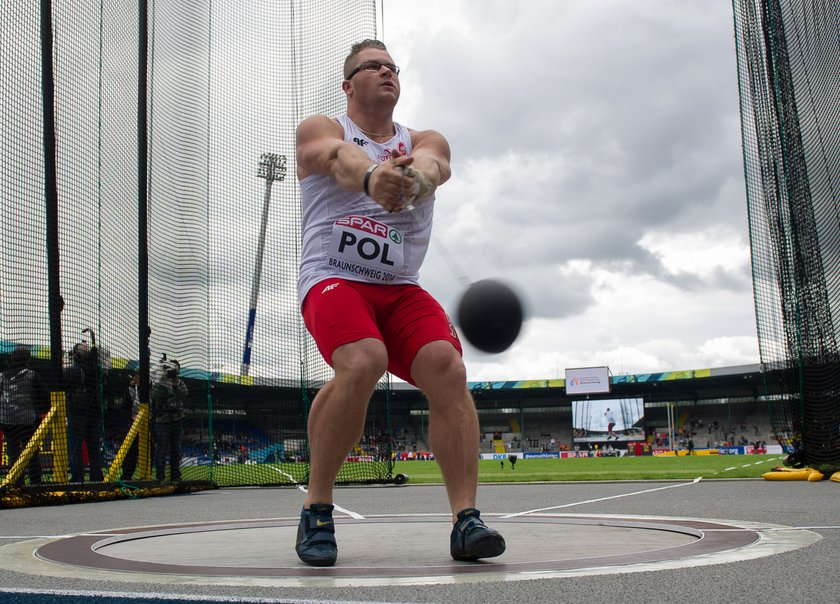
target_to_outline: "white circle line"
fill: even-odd
[[[561,570],[511,571],[491,571],[479,573],[400,577],[332,577],[327,575],[318,577],[267,577],[175,575],[143,572],[113,571],[81,567],[39,559],[36,554],[38,548],[54,540],[37,539],[0,546],[0,567],[13,572],[66,578],[77,581],[83,579],[164,584],[187,584],[225,586],[300,587],[359,587],[413,585],[438,585],[529,580],[645,572],[722,564],[760,558],[806,547],[820,540],[822,536],[807,529],[762,523],[700,518],[679,518],[656,516],[637,516],[594,514],[540,514],[547,517],[598,518],[611,518],[627,520],[686,521],[723,524],[732,530],[752,530],[759,536],[755,543],[728,550],[654,562],[634,563]]]

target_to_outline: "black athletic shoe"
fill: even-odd
[[[297,554],[302,561],[312,566],[331,566],[335,564],[337,557],[337,546],[334,534],[334,522],[332,517],[333,505],[329,504],[312,504],[309,509],[304,508],[301,513],[301,518],[297,535],[296,550]]]
[[[472,508],[468,508],[457,513],[457,521],[452,529],[450,551],[453,559],[461,561],[470,561],[498,556],[504,552],[506,548],[505,540],[500,533],[487,527],[481,519],[479,510]]]

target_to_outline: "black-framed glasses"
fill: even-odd
[[[346,79],[349,80],[355,75],[361,71],[374,72],[379,72],[383,66],[394,74],[398,76],[400,72],[400,68],[394,64],[388,63],[382,63],[374,61],[367,61],[361,63],[349,73]]]

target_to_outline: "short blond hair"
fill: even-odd
[[[352,62],[354,57],[361,51],[369,48],[386,51],[387,53],[387,48],[383,42],[375,39],[365,39],[352,45],[351,48],[350,53],[345,60],[343,70],[345,80],[349,75],[353,68]]]

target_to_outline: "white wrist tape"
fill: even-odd
[[[430,195],[433,189],[432,185],[426,177],[421,173],[415,170],[409,166],[404,168],[403,168],[405,175],[410,176],[413,180],[413,185],[409,199],[409,203],[412,203],[429,195]]]

